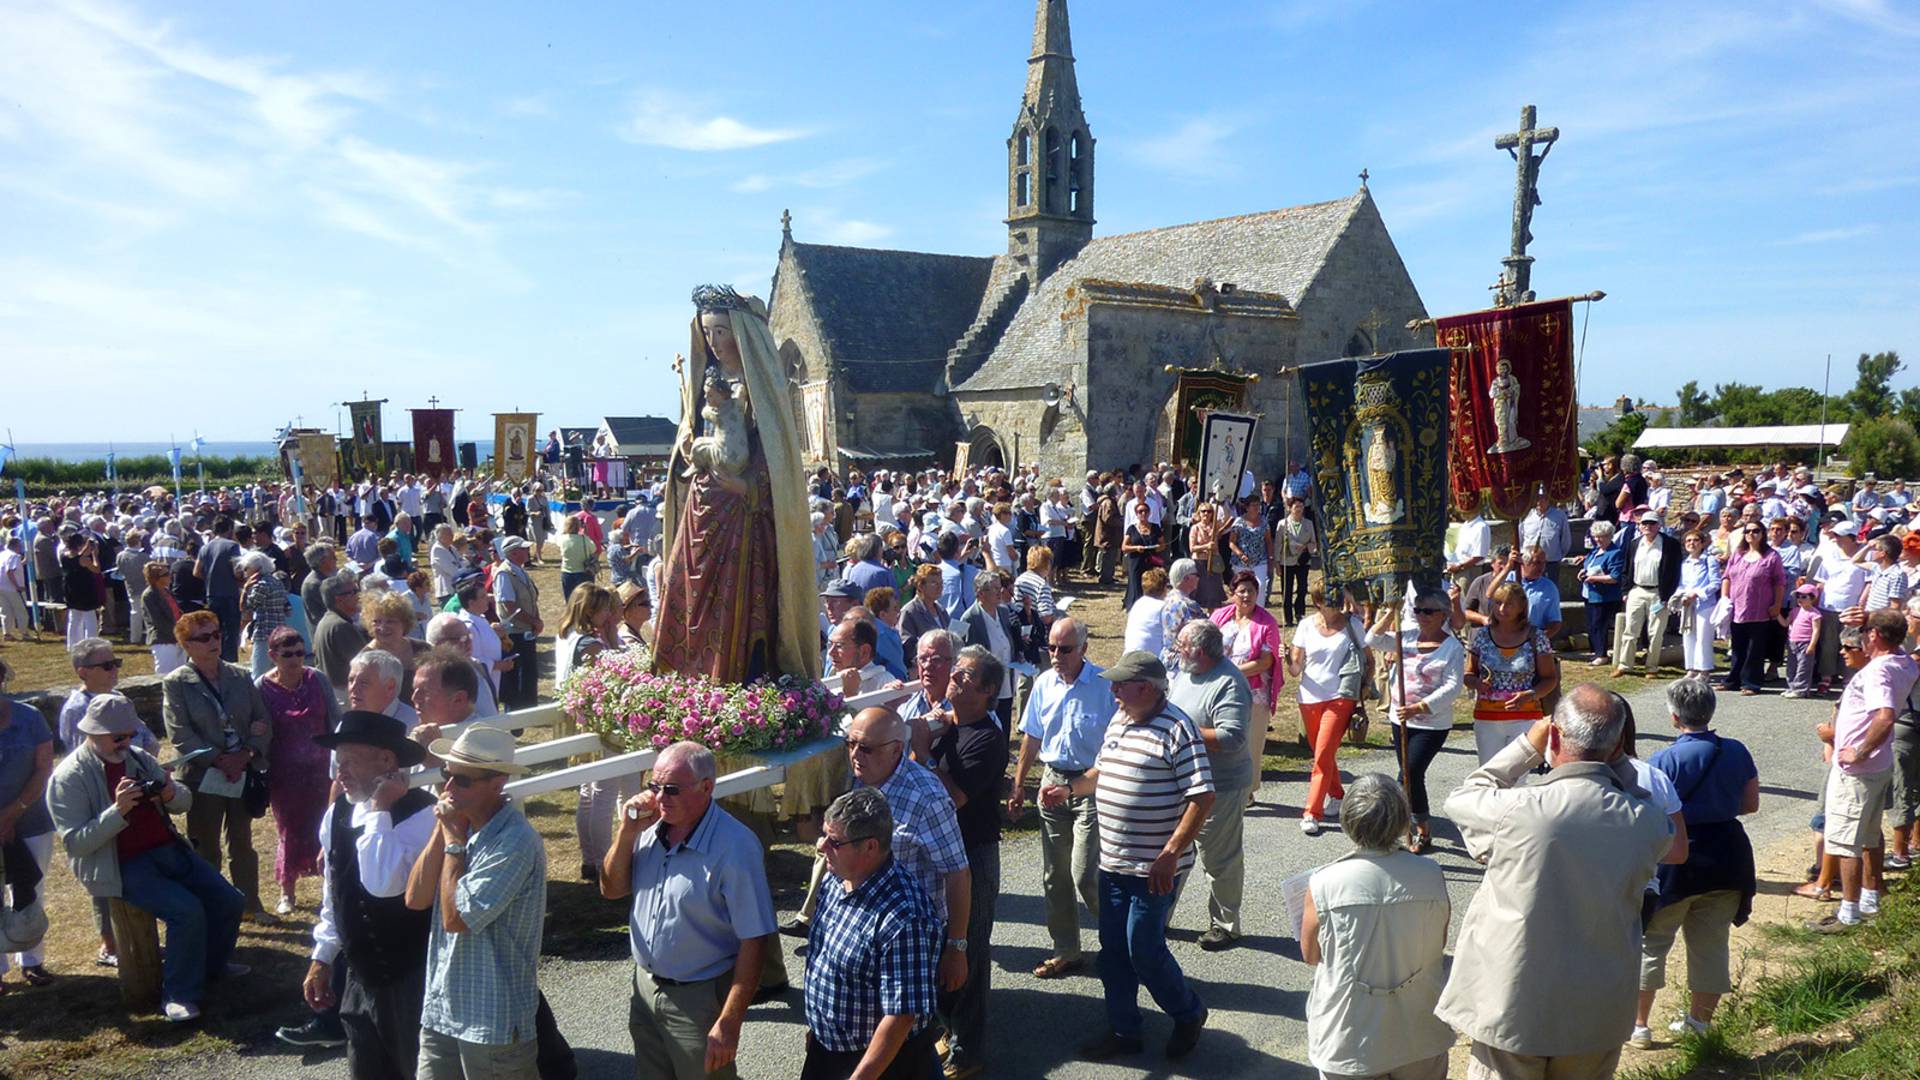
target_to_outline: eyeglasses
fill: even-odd
[[[835,838],[829,835],[823,834],[821,838],[828,846],[836,850],[851,844],[870,839],[878,839],[873,837],[851,837],[840,839]]]
[[[443,767],[440,771],[441,777],[456,787],[464,790],[477,784],[485,782],[492,778],[488,776],[473,776],[461,774],[456,774]]]
[[[288,648],[275,651],[271,654],[283,658],[303,658],[307,655],[305,648]]]
[[[686,789],[683,785],[671,783],[665,784],[650,782],[646,786],[647,790],[658,796],[677,797]]]
[[[849,753],[860,754],[876,754],[886,747],[897,743],[901,740],[891,740],[875,743],[865,743],[849,738],[845,741]]]
[[[1047,651],[1054,654],[1065,653],[1070,653],[1078,650],[1080,646],[1076,643],[1062,644],[1048,643],[1046,647]]]
[[[957,685],[966,685],[982,682],[982,677],[978,671],[972,668],[956,668],[950,676],[950,682]]]
[[[189,636],[183,640],[190,643],[203,644],[216,640],[220,636],[218,631],[213,631]]]
[[[111,670],[116,670],[122,667],[124,663],[122,659],[115,657],[103,661],[81,665],[83,667]]]

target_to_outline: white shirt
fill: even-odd
[[[1873,572],[1838,553],[1836,546],[1836,559],[1822,559],[1814,579],[1823,586],[1821,605],[1823,609],[1838,612],[1860,604]]]
[[[1404,699],[1399,674],[1388,668],[1385,680],[1391,703],[1390,720],[1415,729],[1448,730],[1452,727],[1454,706],[1464,684],[1465,650],[1457,637],[1448,634],[1433,650],[1422,652],[1417,645],[1417,631],[1403,631],[1400,637],[1402,660],[1406,665]],[[1383,633],[1369,636],[1365,641],[1377,653],[1395,647],[1394,636]],[[1427,713],[1404,718],[1400,715],[1403,702],[1427,705]]]
[[[1045,539],[1066,539],[1067,530],[1072,521],[1073,514],[1070,504],[1050,501],[1042,505],[1041,516],[1045,529]]]
[[[1150,491],[1146,499],[1149,509],[1149,523],[1154,524],[1161,524],[1164,504],[1155,492]],[[1123,520],[1129,527],[1135,522],[1134,506],[1139,500],[1129,496],[1123,507]]]
[[[1014,535],[1010,526],[995,521],[988,529],[987,541],[994,564],[998,567],[1011,573],[1017,573],[1018,569],[1014,564],[1014,555],[1013,551]]]
[[[411,868],[433,835],[437,817],[429,805],[395,826],[388,811],[374,811],[367,804],[354,804],[350,822],[362,831],[355,841],[359,879],[363,887],[374,897],[391,898],[403,894]],[[314,929],[313,959],[332,965],[344,946],[332,904],[332,866],[323,859],[322,903]],[[321,819],[319,839],[321,852],[330,852],[333,811],[331,805]]]
[[[1673,814],[1682,812],[1683,804],[1671,779],[1661,770],[1653,767],[1645,760],[1635,757],[1628,759],[1636,775],[1636,784],[1651,795],[1650,801],[1670,820]],[[1657,892],[1656,879],[1650,879],[1644,891]]]
[[[1491,528],[1482,515],[1477,515],[1460,525],[1456,533],[1455,562],[1463,563],[1476,558],[1484,560],[1490,556],[1492,548]]]
[[[397,493],[401,511],[407,513],[411,519],[418,523],[422,515],[422,494],[420,486],[416,483],[405,486],[399,489]]]
[[[503,658],[502,642],[491,624],[471,611],[464,609],[457,613],[469,629],[472,646],[472,658],[480,662],[491,672],[494,663]]]
[[[1146,651],[1158,656],[1164,645],[1161,617],[1165,607],[1165,599],[1142,595],[1128,610],[1124,634],[1124,652]]]
[[[1296,627],[1291,645],[1303,650],[1303,665],[1298,692],[1301,704],[1315,704],[1339,698],[1340,672],[1356,640],[1365,642],[1366,630],[1357,617],[1348,616],[1353,638],[1337,626],[1330,635],[1320,631],[1320,617],[1317,613],[1305,619]]]
[[[433,591],[436,596],[445,598],[455,590],[453,582],[460,569],[460,558],[454,551],[436,541],[431,547],[429,561]]]

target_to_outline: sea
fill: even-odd
[[[21,443],[16,445],[16,455],[23,459],[52,459],[65,462],[104,461],[110,449],[118,458],[130,458],[150,455],[164,455],[175,444],[166,442],[101,442],[97,443]],[[238,456],[267,457],[278,456],[277,444],[270,441],[209,441],[204,444],[200,453],[208,457],[231,457]],[[475,440],[478,460],[484,461],[492,455],[493,439]],[[189,462],[194,455],[189,440],[182,440],[179,445]]]

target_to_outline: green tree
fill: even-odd
[[[1840,449],[1848,460],[1849,471],[1855,478],[1871,472],[1881,477],[1905,477],[1920,473],[1920,437],[1906,420],[1893,415],[1854,421]]]
[[[1647,414],[1635,411],[1619,417],[1606,428],[1589,438],[1582,446],[1596,458],[1622,454],[1629,450],[1648,425],[1649,419]]]
[[[1920,387],[1909,387],[1899,391],[1897,415],[1920,432]]]
[[[1892,378],[1905,368],[1895,351],[1887,351],[1875,354],[1861,354],[1857,362],[1857,379],[1855,387],[1842,398],[1848,411],[1855,420],[1865,420],[1886,416],[1894,411],[1896,399],[1891,387]]]
[[[1678,390],[1678,411],[1677,426],[1691,427],[1704,425],[1713,418],[1714,414],[1710,406],[1710,399],[1700,388],[1697,380],[1690,380]]]

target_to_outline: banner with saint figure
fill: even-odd
[[[1421,583],[1436,584],[1443,565],[1443,544],[1447,518],[1447,485],[1443,449],[1448,443],[1447,352],[1436,348],[1307,365],[1297,372],[1307,412],[1314,479],[1321,498],[1326,579],[1332,584],[1357,584],[1374,578],[1413,578]]]
[[[350,443],[353,453],[347,464],[350,472],[357,477],[377,472],[382,468],[383,448],[381,424],[381,400],[347,402],[351,424]]]
[[[412,409],[415,469],[437,480],[457,467],[454,439],[454,409]]]
[[[299,457],[303,483],[319,489],[330,487],[338,478],[338,449],[335,437],[327,433],[301,433],[296,436],[296,446],[294,451]]]
[[[1462,516],[1471,516],[1484,502],[1486,516],[1511,520],[1524,517],[1541,485],[1556,504],[1575,498],[1579,468],[1573,358],[1571,354],[1571,300],[1556,300],[1436,319],[1436,343],[1449,350],[1452,435],[1449,454],[1453,508]]]
[[[1204,497],[1230,502],[1239,499],[1258,418],[1221,412],[1206,414],[1199,443],[1199,489]]]
[[[530,479],[533,475],[534,441],[538,413],[495,413],[496,427],[493,456],[494,476],[515,483]]]

